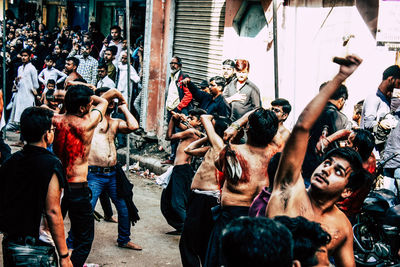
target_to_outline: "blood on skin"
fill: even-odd
[[[73,169],[75,163],[78,158],[83,158],[85,155],[85,147],[83,143],[81,138],[83,134],[83,130],[79,128],[72,127],[62,122],[55,122],[56,132],[55,131],[54,150],[55,154],[59,157],[62,162],[64,168],[66,172],[67,178],[70,178],[69,174]]]
[[[240,179],[239,178],[239,182],[244,183],[245,183],[249,182],[250,178],[249,168],[247,160],[237,151],[236,152],[235,150],[237,159],[241,166],[242,170],[242,175]]]

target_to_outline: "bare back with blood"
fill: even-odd
[[[199,167],[194,177],[192,182],[191,189],[196,189],[204,191],[216,191],[220,189],[217,181],[218,177],[217,176],[218,174],[214,164],[215,159],[218,155],[218,154],[213,147],[210,147],[204,157],[203,161]]]
[[[53,116],[53,124],[56,128],[55,132],[54,149],[55,154],[59,157],[63,164],[68,182],[73,183],[78,183],[87,181],[88,165],[88,157],[90,150],[90,146],[94,133],[94,129],[89,130],[85,128],[85,119],[74,115],[63,114]]]
[[[268,174],[267,171],[269,162],[272,157],[277,151],[276,145],[271,144],[266,147],[254,147],[247,144],[239,145],[234,145],[230,144],[231,148],[235,153],[242,170],[242,175],[237,183],[228,178],[223,181],[221,199],[222,206],[250,206],[253,200],[260,192],[263,188],[269,186]],[[228,177],[226,168],[227,168],[225,159],[226,155],[226,147],[221,152],[217,161],[217,164],[221,167],[225,177]]]

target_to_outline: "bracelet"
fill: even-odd
[[[230,126],[231,127],[238,131],[241,127],[237,122],[233,122]]]
[[[69,255],[68,251],[67,253],[63,255],[59,255],[60,258],[63,259],[68,257]]]
[[[101,122],[103,121],[103,116],[102,112],[98,109],[96,108],[94,108],[90,111],[98,111],[100,113],[101,117],[100,123]]]

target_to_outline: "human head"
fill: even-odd
[[[182,62],[181,58],[177,56],[173,56],[170,62],[170,67],[173,74],[180,70],[182,66]]]
[[[235,67],[235,62],[232,60],[228,59],[224,61],[223,60],[222,67],[222,71],[223,77],[227,80],[233,76],[234,75]]]
[[[364,176],[361,157],[354,149],[347,147],[342,148],[336,148],[331,150],[326,153],[323,161],[314,171],[311,177],[311,190],[323,193],[325,196],[329,196],[333,198],[338,197],[346,198],[353,192],[360,188],[364,181]]]
[[[89,42],[84,43],[81,47],[81,52],[82,54],[85,58],[88,57],[91,51],[91,43]]]
[[[33,38],[29,37],[27,39],[27,46],[31,48],[32,46],[33,48]]]
[[[288,229],[282,224],[276,221],[263,217],[240,217],[231,221],[222,232],[221,241],[221,249],[223,257],[226,261],[226,267],[250,266],[255,267],[291,267],[293,264],[293,244],[292,235]]]
[[[47,55],[49,56],[46,56],[45,61],[46,66],[50,69],[53,67],[54,61],[53,57],[51,55]]]
[[[21,133],[22,137],[28,144],[42,142],[40,141],[45,141],[48,146],[53,142],[54,136],[54,130],[52,130],[52,122],[53,112],[47,109],[38,107],[30,107],[25,109],[22,113],[20,121]]]
[[[46,86],[48,90],[50,90],[55,89],[56,83],[54,79],[50,79],[47,81],[47,85]]]
[[[65,99],[64,101],[66,110],[68,114],[73,114],[84,115],[88,113],[90,109],[92,101],[90,96],[94,95],[93,90],[86,86],[80,85],[73,85],[72,87],[71,85],[65,95]]]
[[[198,86],[201,90],[210,94],[209,84],[207,80],[202,80],[198,85]]]
[[[314,266],[319,264],[317,254],[323,250],[326,254],[326,250],[325,246],[331,241],[331,236],[324,230],[322,228],[320,224],[315,222],[312,222],[300,216],[293,218],[285,216],[276,216],[274,220],[283,224],[291,232],[293,239],[294,244],[293,253],[293,259],[300,261],[301,267],[309,267]]]
[[[76,70],[79,65],[79,59],[78,59],[74,57],[69,57],[66,59],[65,68],[66,72],[69,74],[73,72],[76,72]]]
[[[235,70],[235,71],[237,79],[240,83],[244,83],[248,78],[249,68],[249,63],[247,60],[243,59],[238,59],[237,61],[236,59]]]
[[[126,65],[128,61],[127,51],[126,53],[126,51],[122,51],[121,54],[121,58],[120,60],[123,65]]]
[[[347,141],[347,145],[352,148],[358,152],[363,162],[367,161],[371,154],[375,145],[375,141],[374,137],[370,131],[363,129],[355,129],[349,136]]]
[[[23,49],[20,51],[21,59],[21,60],[24,64],[29,62],[30,60],[31,54],[32,52],[28,49]]]
[[[360,125],[361,119],[362,110],[363,106],[364,100],[359,101],[355,106],[354,104],[354,107],[352,119],[353,121],[357,122],[358,126]]]
[[[286,120],[290,113],[292,108],[288,100],[281,98],[277,98],[271,102],[271,110],[275,112],[275,113],[278,118],[279,122],[282,122]]]
[[[115,57],[118,48],[115,46],[109,46],[105,51],[104,56],[104,60],[108,63],[112,61]]]
[[[400,88],[400,67],[396,65],[393,65],[389,67],[383,72],[382,78],[382,82],[379,88],[386,96],[390,98],[394,88]]]
[[[223,92],[226,82],[225,78],[220,76],[215,76],[210,79],[209,89],[210,87],[210,92],[214,97],[219,95]]]
[[[113,40],[116,41],[120,39],[121,39],[121,28],[117,25],[115,25],[110,28],[110,34]]]
[[[59,45],[55,45],[54,50],[54,54],[57,55],[61,54],[61,49]]]
[[[46,97],[46,102],[47,100],[48,104],[51,108],[55,108],[57,105],[58,104],[56,100],[55,95],[54,96],[55,90],[53,89],[47,89],[49,90],[45,93]]]
[[[330,98],[329,102],[335,105],[338,109],[338,110],[342,110],[348,97],[348,91],[346,86],[342,84],[339,87],[333,94]],[[324,86],[328,84],[328,82],[322,83],[319,89],[321,92],[321,90]]]
[[[109,87],[100,87],[95,90],[95,94],[96,96],[100,96],[102,95],[110,89]],[[106,113],[107,114],[111,114],[115,107],[116,102],[112,101],[110,101],[107,108]]]
[[[270,110],[262,109],[264,108],[260,108],[255,111],[249,115],[247,129],[247,136],[248,138],[247,143],[254,146],[259,147],[264,147],[268,145],[272,140],[276,133],[278,128],[278,119],[274,112]]]
[[[98,65],[98,76],[102,79],[106,77],[107,75],[107,66],[105,64],[102,64]]]
[[[194,108],[188,112],[188,120],[191,126],[193,127],[197,127],[201,126],[200,116],[207,113],[205,110],[198,108]]]

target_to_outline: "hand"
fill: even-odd
[[[179,113],[175,113],[172,115],[172,119],[174,119],[176,121],[180,121],[181,119],[181,117]]]
[[[15,82],[18,83],[21,79],[20,75],[19,77],[17,77],[15,78]]]
[[[68,258],[64,258],[60,259],[60,266],[63,267],[73,267],[73,265],[70,259],[70,256],[66,257]]]
[[[126,102],[125,104],[121,104],[119,101],[118,106],[118,110],[119,112],[123,112],[124,110],[128,110],[128,108]]]
[[[244,94],[237,93],[235,94],[230,97],[229,98],[230,102],[238,101],[241,102],[243,101],[248,97]]]
[[[185,86],[189,85],[188,84],[191,80],[188,76],[187,78],[184,79],[180,82]]]
[[[379,124],[383,129],[387,130],[392,128],[391,125],[392,124],[390,120],[389,119],[386,119],[382,120]]]
[[[96,86],[95,86],[91,84],[89,84],[88,87],[94,91],[97,89]]]
[[[38,94],[36,89],[32,88],[31,90],[32,94],[36,96]]]
[[[345,79],[351,75],[358,67],[362,62],[363,60],[359,57],[356,55],[353,54],[346,57],[346,59],[354,63],[348,66],[342,65],[340,67],[339,74],[343,76]]]
[[[224,132],[223,140],[226,141],[230,141],[235,138],[238,133],[238,130],[233,127],[231,127],[231,126],[227,128]]]
[[[324,139],[320,139],[320,140],[321,141],[317,142],[315,150],[317,155],[322,156],[323,156],[323,154],[327,151],[325,151],[329,144],[329,142],[325,137]]]

